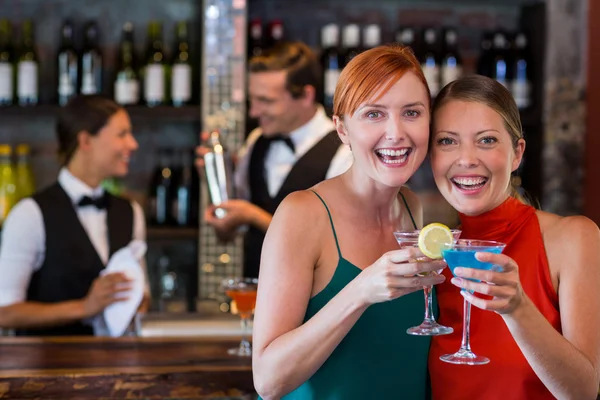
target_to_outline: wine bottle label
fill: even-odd
[[[180,101],[184,102],[190,100],[191,96],[191,69],[190,65],[184,64],[174,64],[172,70],[172,77],[171,96],[173,101]]]
[[[439,92],[440,88],[440,70],[438,64],[434,65],[422,65],[422,70],[428,84],[430,91],[432,97],[436,97]]]
[[[519,79],[513,81],[511,85],[511,91],[518,108],[523,109],[529,107],[531,104],[531,83],[527,80],[523,80]]]
[[[17,76],[17,91],[18,97],[38,97],[38,66],[36,62],[32,61],[22,61],[18,63]]]
[[[159,64],[151,64],[146,66],[144,85],[144,94],[146,102],[160,102],[164,101],[165,95],[165,78],[164,69],[163,65]]]
[[[115,80],[115,100],[118,104],[123,105],[130,105],[137,104],[139,100],[139,85],[137,80],[131,79],[124,80]]]
[[[64,96],[70,96],[74,94],[75,88],[68,72],[67,72],[60,74],[59,78],[58,91],[59,95]]]
[[[324,74],[324,92],[326,96],[333,96],[336,88],[337,82],[339,78],[340,74],[340,70],[334,69],[327,69]]]
[[[13,67],[10,63],[4,62],[0,62],[0,100],[4,101],[13,99]]]
[[[441,79],[442,81],[441,86],[442,88],[447,85],[447,84],[456,80],[462,75],[462,68],[459,66],[447,66],[442,68],[441,73]]]
[[[96,83],[94,79],[94,75],[90,72],[85,72],[82,77],[81,93],[86,95],[90,94],[94,94],[98,93],[98,88],[96,87]]]

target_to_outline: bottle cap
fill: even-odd
[[[358,24],[351,24],[345,26],[343,30],[343,46],[346,48],[354,48],[359,46],[360,40],[360,30]]]

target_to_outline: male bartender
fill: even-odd
[[[235,177],[236,199],[220,205],[226,212],[225,218],[217,218],[214,213],[215,206],[208,207],[204,216],[207,223],[214,227],[218,236],[223,240],[231,240],[241,226],[248,225],[244,243],[244,277],[258,277],[260,256],[265,234],[276,208],[287,195],[295,191],[308,189],[319,182],[345,172],[352,163],[352,152],[339,141],[334,125],[316,99],[320,87],[321,71],[317,57],[305,44],[298,42],[285,42],[249,61],[249,83],[250,117],[258,120],[259,127],[251,132],[239,154]],[[199,148],[198,154],[203,155],[206,148]],[[202,160],[197,163],[202,167]]]

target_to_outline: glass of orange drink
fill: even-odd
[[[248,339],[249,333],[248,324],[253,314],[256,302],[258,279],[254,278],[232,278],[222,281],[222,287],[224,288],[226,295],[234,301],[239,315],[241,319],[242,333],[242,338],[239,346],[228,350],[228,354],[239,356],[251,356],[252,352],[250,341]]]

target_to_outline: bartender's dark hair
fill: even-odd
[[[249,63],[249,72],[254,73],[283,71],[287,71],[286,88],[291,94],[293,98],[299,98],[303,96],[305,87],[308,85],[315,87],[315,93],[320,93],[321,73],[321,68],[317,58],[313,51],[305,44],[301,42],[281,42],[261,55],[252,58]]]
[[[123,108],[112,100],[106,97],[98,95],[78,95],[72,99],[63,107],[59,113],[56,125],[56,130],[58,142],[58,153],[60,161],[63,165],[67,165],[70,161],[78,146],[78,135],[84,131],[92,135],[96,135],[106,124],[110,118]]]

